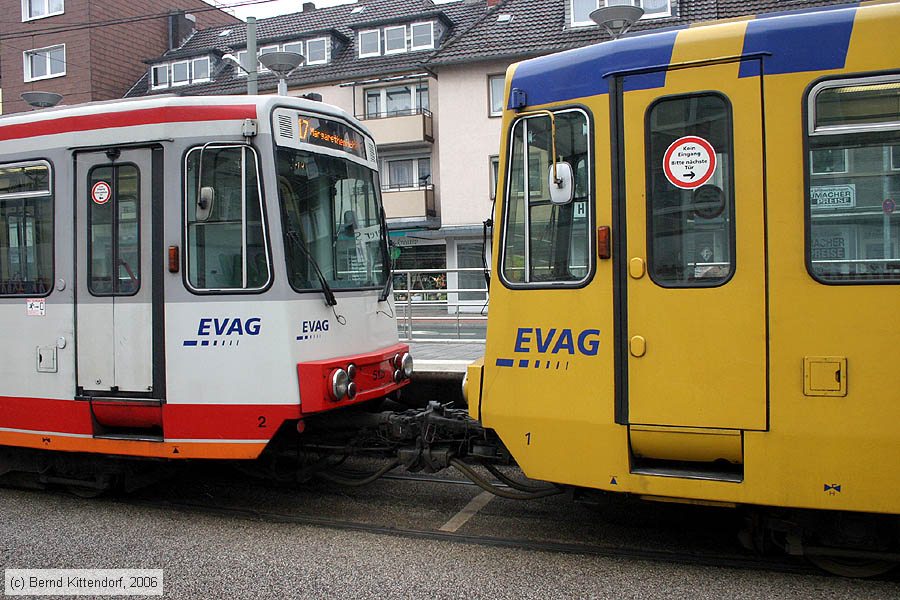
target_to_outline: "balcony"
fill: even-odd
[[[435,197],[433,184],[416,188],[404,187],[405,188],[387,187],[382,187],[382,199],[387,219],[421,220],[436,217]]]
[[[422,109],[420,110],[404,110],[359,117],[372,132],[375,142],[379,147],[406,144],[433,143],[433,117],[430,111]]]

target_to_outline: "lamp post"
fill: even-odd
[[[589,14],[589,18],[596,23],[601,26],[608,32],[612,39],[616,39],[625,33],[635,23],[643,16],[644,12],[642,8],[631,5],[611,5],[593,11]]]
[[[305,59],[301,54],[294,52],[272,52],[259,56],[259,63],[274,73],[279,78],[278,87],[278,95],[287,96],[287,87],[286,80],[287,76],[303,63]]]
[[[46,108],[55,106],[62,100],[62,95],[56,93],[48,92],[33,91],[21,93],[21,98],[32,107],[37,108]]]

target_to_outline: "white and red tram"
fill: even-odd
[[[304,417],[391,395],[408,382],[413,367],[406,344],[399,344],[392,302],[386,228],[372,137],[358,121],[338,108],[294,97],[166,97],[62,107],[0,118],[0,445],[109,455],[178,458],[256,459],[281,427],[301,429]]]

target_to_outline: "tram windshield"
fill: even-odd
[[[278,147],[277,152],[279,194],[286,241],[285,246],[290,285],[297,291],[322,288],[316,266],[330,287],[336,289],[384,287],[390,266],[386,259],[385,233],[375,171],[353,161],[297,149]]]

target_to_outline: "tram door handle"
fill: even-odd
[[[638,257],[634,257],[629,262],[629,275],[634,279],[639,279],[643,277],[646,272],[646,267],[644,259]]]
[[[646,353],[646,341],[644,337],[640,336],[633,336],[630,340],[629,348],[632,355],[637,358],[643,357]]]

